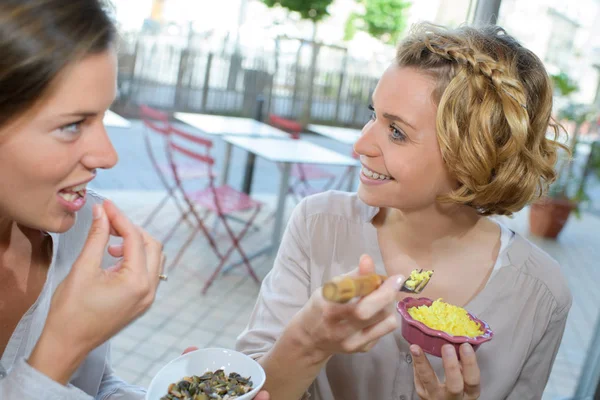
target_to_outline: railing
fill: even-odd
[[[310,69],[300,51],[293,53],[278,52],[254,54],[224,54],[159,42],[150,38],[139,38],[133,42],[124,42],[119,49],[119,96],[117,107],[135,106],[145,104],[170,111],[213,113],[227,115],[254,116],[257,96],[262,95],[265,100],[264,116],[270,112],[294,119],[300,119],[308,94]],[[320,52],[310,102],[310,122],[361,128],[369,117],[368,106],[371,94],[378,80],[378,76],[361,71],[361,67],[345,56],[333,58],[329,52]]]

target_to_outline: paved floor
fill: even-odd
[[[147,314],[120,333],[114,340],[113,363],[119,375],[130,382],[147,386],[154,375],[164,364],[176,357],[188,346],[209,347],[233,347],[237,336],[243,328],[250,314],[259,288],[247,275],[243,269],[237,269],[217,280],[206,296],[199,294],[202,286],[216,260],[203,238],[199,237],[178,265],[170,273],[168,282],[162,284],[155,303]],[[574,295],[574,302],[564,337],[544,399],[565,399],[573,393],[590,341],[592,328],[600,310],[600,269],[596,267],[600,254],[598,239],[600,232],[600,219],[588,214],[580,220],[571,219],[557,242],[530,238],[560,262]],[[141,222],[161,197],[160,184],[154,177],[144,153],[139,129],[116,129],[109,132],[122,161],[114,170],[101,173],[92,187],[112,199],[136,222]],[[266,202],[273,205],[277,182],[277,168],[259,159],[256,170],[255,192]],[[148,229],[159,238],[169,229],[169,223],[177,212],[174,207],[169,207]],[[172,260],[177,248],[185,239],[190,231],[182,223],[177,234],[165,247],[167,254]],[[505,222],[517,231],[527,235],[527,210]],[[232,184],[241,181],[244,158],[242,154],[233,154]],[[268,228],[251,236],[247,245],[249,249],[257,249],[270,237]],[[271,265],[272,259],[263,256],[254,262],[260,276],[265,276]],[[327,143],[328,147],[346,154],[350,150],[345,146]],[[220,146],[217,140],[215,155],[219,156]],[[310,138],[323,145],[323,138]]]

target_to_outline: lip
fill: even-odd
[[[361,163],[361,166],[371,171],[380,175],[389,176],[388,174],[384,174],[371,168],[363,163]]]
[[[84,206],[87,200],[87,193],[84,194],[84,196],[78,199],[74,202],[70,202],[61,197],[57,192],[56,198],[57,197],[59,204],[65,208],[66,210],[74,213],[80,211]]]
[[[82,184],[86,184],[92,181],[96,176],[95,172],[94,175],[86,180],[80,181],[80,182],[69,185],[66,186],[59,190],[59,192],[64,190],[68,188],[75,187]]]

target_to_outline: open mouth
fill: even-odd
[[[88,183],[84,183],[79,185],[63,189],[58,193],[59,196],[68,202],[73,203],[80,199],[85,198],[85,196],[87,191],[86,187]]]
[[[387,175],[382,174],[378,172],[373,171],[369,169],[363,165],[361,170],[362,174],[371,179],[380,180],[393,180],[393,178]]]

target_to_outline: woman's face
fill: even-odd
[[[65,232],[74,225],[76,212],[85,204],[86,184],[95,177],[97,168],[112,168],[118,159],[103,124],[103,115],[114,99],[116,92],[117,59],[115,51],[111,49],[99,54],[91,55],[66,69],[57,80],[48,96],[31,110],[0,130],[0,218],[11,220],[29,228],[52,232]]]
[[[390,207],[405,211],[425,209],[435,205],[437,196],[450,192],[457,185],[448,172],[443,162],[436,134],[436,116],[437,108],[431,96],[436,84],[431,77],[413,68],[392,65],[384,73],[373,94],[373,114],[371,119],[362,130],[362,135],[355,144],[355,151],[359,154],[362,165],[358,195],[365,203],[377,207]]]

